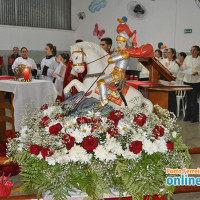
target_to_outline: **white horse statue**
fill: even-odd
[[[87,74],[84,79],[83,83],[82,83],[76,79],[72,80],[64,89],[64,94],[68,93],[73,86],[80,92],[81,91],[88,92],[88,89],[91,87],[91,94],[87,97],[92,97],[100,100],[100,96],[94,91],[97,87],[96,82],[92,87],[90,86],[95,82],[99,75],[101,75],[101,78],[108,75],[113,70],[114,66],[115,65],[109,65],[105,71],[102,75],[101,74],[105,68],[108,64],[107,60],[108,60],[109,56],[100,46],[94,43],[90,42],[81,42],[71,46],[71,57],[73,61],[74,66],[73,67],[74,71],[78,73],[82,73],[84,70],[84,63],[88,64],[87,65]],[[148,110],[145,114],[149,114],[153,111],[153,107],[152,103],[148,99],[144,98],[140,92],[132,87],[129,87],[128,91],[126,94],[125,98],[127,102],[129,108],[136,106],[134,101],[131,100],[135,97],[140,97],[141,101],[139,102],[140,104],[145,103],[147,104]],[[109,105],[113,107],[114,109],[118,109],[122,106],[125,107],[124,103],[123,101],[121,106],[120,106],[113,102],[109,101]]]

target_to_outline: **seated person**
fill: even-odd
[[[69,61],[69,54],[65,54],[63,53],[59,55],[56,59],[56,60],[59,64],[59,65],[54,72],[50,75],[55,79],[54,83],[60,97],[62,97],[63,89],[63,83],[66,70],[68,61]]]
[[[100,44],[100,46],[110,55],[113,53],[110,51],[112,46],[112,39],[107,37],[106,38],[102,38]]]
[[[12,69],[14,73],[14,69],[20,65],[23,65],[31,67],[32,70],[36,70],[37,68],[36,64],[34,60],[32,58],[28,57],[28,51],[26,47],[22,47],[21,50],[21,57],[16,58],[12,66]]]
[[[55,58],[57,52],[56,50],[56,46],[50,43],[47,43],[45,47],[45,53],[46,57],[42,59],[41,63],[41,67],[40,71],[38,68],[37,72],[36,72],[39,77],[40,80],[48,80],[52,81],[55,79],[51,76],[59,65],[56,61]]]
[[[13,47],[13,54],[12,55],[8,55],[8,75],[13,76],[14,76],[14,74],[12,70],[12,65],[14,62],[16,58],[20,57],[19,52],[19,48],[17,47]]]
[[[172,48],[169,48],[168,50],[167,57],[166,59],[162,59],[161,62],[172,74],[175,77],[177,77],[177,75],[179,71],[179,67],[177,63],[176,62],[176,50]]]

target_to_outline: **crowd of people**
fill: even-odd
[[[79,74],[74,71],[72,67],[73,63],[71,59],[69,54],[63,53],[57,55],[56,47],[53,44],[49,43],[44,47],[45,56],[42,60],[38,68],[34,60],[28,56],[28,50],[26,47],[22,47],[19,53],[19,48],[14,46],[13,50],[13,54],[8,56],[8,75],[13,76],[14,74],[14,69],[20,65],[25,65],[31,67],[33,77],[43,80],[49,80],[53,82],[58,92],[58,98],[62,101],[64,97],[63,92],[64,87],[73,79],[77,79],[82,82],[84,77],[87,73],[87,67],[85,64],[85,71]],[[163,49],[163,53],[160,49],[156,49],[154,53],[155,58],[162,63],[163,66],[167,68],[176,79],[177,83],[191,86],[193,90],[187,92],[186,97],[186,113],[184,121],[189,121],[194,122],[198,121],[198,105],[197,101],[200,90],[200,47],[196,45],[191,47],[190,55],[188,55],[184,52],[180,52],[177,59],[177,54],[174,48]],[[102,38],[100,42],[100,46],[110,55],[112,54],[111,48],[112,48],[112,38]],[[149,73],[147,69],[138,62],[137,67],[140,72],[140,80],[147,81],[149,77]],[[0,75],[2,74],[1,70],[4,65],[3,57],[0,56]],[[75,88],[72,88],[71,93],[74,94],[77,92]],[[176,113],[176,107],[171,109]],[[76,43],[81,42],[83,40],[76,40]],[[172,104],[176,104],[175,99]]]

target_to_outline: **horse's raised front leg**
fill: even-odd
[[[71,89],[73,86],[78,90],[78,92],[82,91],[86,92],[87,91],[87,87],[82,83],[78,80],[76,79],[72,80],[64,89],[64,94],[68,93]]]

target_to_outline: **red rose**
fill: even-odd
[[[76,119],[78,125],[81,125],[87,123],[88,124],[92,121],[88,118],[84,117],[80,117]]]
[[[136,115],[133,121],[134,122],[139,126],[141,127],[145,124],[146,120],[146,115],[142,113],[140,113]]]
[[[62,125],[60,123],[56,123],[58,124],[53,125],[50,127],[49,128],[50,135],[56,135],[57,136],[62,129]]]
[[[133,141],[129,146],[129,150],[131,151],[135,154],[137,154],[141,152],[142,150],[142,145],[143,145],[141,141]]]
[[[107,132],[107,133],[113,137],[116,137],[118,134],[118,129],[114,127],[112,127],[108,129]]]
[[[6,137],[9,138],[13,138],[13,134],[12,130],[7,130],[6,133]]]
[[[47,127],[49,125],[50,121],[49,117],[47,116],[46,116],[42,118],[40,122],[40,126],[43,128]]]
[[[174,143],[170,141],[168,141],[166,145],[167,145],[168,150],[173,150],[174,148]]]
[[[40,109],[40,110],[44,110],[48,109],[48,105],[46,104],[44,104]]]
[[[117,118],[115,115],[111,115],[106,118],[108,119],[106,123],[112,123],[116,128],[119,122],[118,116]]]
[[[75,138],[68,134],[64,135],[62,139],[64,140],[65,145],[67,149],[68,150],[69,150],[74,146],[75,142]]]
[[[41,146],[37,145],[31,145],[30,148],[30,153],[36,155],[38,155],[42,148]]]
[[[92,152],[95,148],[96,150],[96,148],[98,145],[98,140],[95,138],[91,136],[87,136],[89,137],[86,137],[84,141],[82,143],[82,147],[88,152]]]
[[[157,138],[160,137],[164,136],[164,128],[162,126],[158,126],[156,125],[153,130],[153,134],[155,135],[155,139],[159,139]]]
[[[92,124],[91,125],[93,130],[94,130],[99,128],[102,122],[103,121],[99,118],[93,118],[91,121]]]
[[[116,119],[120,120],[120,119],[124,118],[124,116],[123,112],[119,111],[121,110],[118,110],[110,112],[110,116],[114,115],[116,118]]]
[[[42,148],[41,153],[42,156],[45,160],[45,157],[48,157],[53,155],[55,153],[52,151],[50,151],[49,147],[45,147],[47,148]]]

